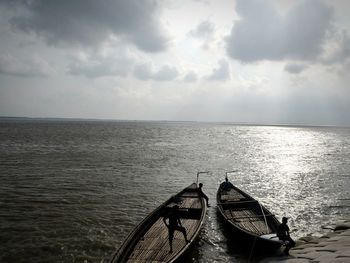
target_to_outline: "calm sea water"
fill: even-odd
[[[289,224],[296,238],[312,233],[318,235],[326,232],[320,227],[344,218],[349,218],[350,212],[349,176],[350,168],[350,129],[341,128],[241,126],[218,124],[183,123],[48,121],[2,121],[0,128],[0,262],[108,262],[114,252],[137,223],[169,197],[195,181],[197,171],[210,171],[210,175],[203,175],[200,179],[212,205],[209,209],[205,226],[200,239],[189,258],[192,262],[248,262],[245,257],[237,253],[232,243],[232,237],[226,235],[218,218],[215,202],[216,190],[226,171],[237,170],[230,178],[232,182],[259,200],[280,218],[285,215],[291,218]]]

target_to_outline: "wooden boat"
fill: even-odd
[[[117,263],[126,262],[130,263],[155,262],[175,262],[189,249],[198,236],[203,224],[206,212],[206,203],[203,197],[199,194],[197,184],[193,183],[165,202],[151,213],[132,231],[118,251],[111,260],[112,263]],[[174,205],[179,205],[179,214],[182,225],[186,229],[187,237],[190,241],[186,242],[182,233],[178,231],[175,231],[173,242],[173,253],[170,252],[168,228],[163,221],[163,217],[168,214]]]
[[[277,233],[277,229],[280,223],[272,213],[252,197],[227,181],[228,185],[221,184],[217,192],[217,206],[219,211],[223,218],[226,225],[235,232],[235,238],[239,238],[241,244],[246,246],[253,253],[269,253],[275,251],[283,245],[283,242],[279,240],[276,234]]]

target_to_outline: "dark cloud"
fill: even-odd
[[[142,80],[149,80],[164,81],[168,81],[173,80],[177,78],[179,74],[177,69],[174,67],[168,65],[164,65],[157,71],[153,71],[150,65],[146,64],[143,64],[136,66],[134,70],[134,76],[139,79]]]
[[[45,77],[49,75],[53,71],[51,67],[49,66],[48,62],[41,58],[36,56],[29,58],[23,58],[19,59],[11,55],[7,54],[2,54],[4,55],[0,55],[0,74],[9,75],[20,77]]]
[[[279,60],[288,59],[311,60],[315,59],[322,53],[327,31],[332,30],[333,9],[328,6],[322,1],[310,0],[305,0],[299,1],[290,9],[284,14],[280,13],[272,0],[254,0],[248,1],[242,0],[238,0],[236,6],[236,11],[240,18],[234,25],[230,34],[227,38],[227,52],[233,58],[245,62],[252,62],[262,60]]]
[[[305,70],[307,67],[307,65],[302,64],[298,64],[290,63],[286,65],[285,68],[286,71],[292,74],[298,74]]]
[[[11,18],[10,22],[14,28],[27,32],[33,32],[46,39],[47,43],[54,46],[65,45],[96,46],[113,37],[127,41],[132,43],[142,50],[148,52],[157,52],[165,49],[167,44],[167,38],[161,27],[157,17],[158,7],[155,1],[147,0],[142,1],[134,0],[106,0],[102,1],[90,0],[62,0],[58,1],[36,0],[31,1],[21,0],[15,1],[1,1],[9,6],[16,6],[17,13]]]
[[[207,79],[211,81],[224,81],[229,79],[230,77],[230,67],[227,61],[223,60],[221,60],[218,67],[213,69],[212,73]]]

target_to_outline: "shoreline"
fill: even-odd
[[[285,256],[283,255],[266,258],[260,261],[260,263],[266,263],[270,262],[281,263],[306,263],[310,262],[317,263],[346,263],[350,262],[350,220],[344,220],[336,224],[334,230],[320,237],[309,236],[303,237],[296,241],[296,246],[290,250],[290,256]]]

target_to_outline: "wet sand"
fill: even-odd
[[[298,240],[296,246],[290,250],[290,256],[286,256],[282,255],[280,256],[267,258],[259,262],[262,263],[274,262],[279,263],[306,263],[310,262],[317,263],[350,263],[350,220],[345,220],[340,222],[335,226],[334,230],[325,235],[321,237],[316,237],[310,236],[304,237]]]

